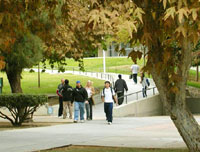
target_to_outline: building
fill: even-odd
[[[117,46],[117,44],[113,42],[111,46],[110,44],[107,48],[107,50],[105,50],[105,53],[106,57],[117,57],[122,56],[120,57],[127,56],[128,56],[130,52],[134,49],[135,50],[139,50],[143,52],[144,48],[143,50],[143,46],[142,46],[131,48],[130,44],[128,44],[120,43],[119,48],[120,51],[123,47],[125,51],[125,54],[120,54],[119,52],[115,51],[115,49]],[[103,57],[103,50],[99,49],[98,52],[98,57]]]

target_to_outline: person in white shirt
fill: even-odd
[[[143,72],[141,75],[141,82],[140,82],[142,85],[142,91],[144,99],[146,96],[147,98],[147,90],[148,86],[147,82],[147,78],[145,78],[145,74]]]
[[[133,76],[133,80],[135,83],[136,85],[137,83],[137,77],[139,70],[139,65],[138,67],[137,63],[133,64],[131,67],[131,71]]]
[[[101,97],[102,95],[102,102],[104,102],[104,111],[106,115],[106,120],[107,120],[109,125],[111,125],[113,120],[113,115],[112,117],[113,109],[113,104],[115,101],[117,106],[118,104],[118,103],[115,92],[110,86],[110,82],[108,81],[105,82],[105,87],[102,92]]]

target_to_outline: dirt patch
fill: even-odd
[[[40,151],[41,152],[190,152],[186,149],[161,149],[149,148],[143,149],[145,148],[133,148],[117,147],[111,147],[95,146],[73,146],[69,145],[69,146],[62,147],[53,149]]]
[[[13,127],[11,123],[5,120],[0,120],[0,131],[8,130],[19,129],[31,128],[40,127],[44,127],[58,125],[66,124],[70,124],[74,121],[71,119],[64,119],[53,116],[35,116],[33,120],[33,122],[31,122],[23,123],[22,126],[18,127]]]

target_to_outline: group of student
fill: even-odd
[[[77,87],[73,88],[69,85],[69,80],[61,79],[61,84],[58,85],[57,93],[59,97],[59,108],[58,117],[62,117],[63,114],[63,119],[66,119],[67,115],[67,107],[69,110],[69,118],[72,119],[72,109],[74,104],[74,123],[77,123],[79,120],[79,114],[80,116],[80,122],[84,122],[85,121],[84,117],[85,109],[86,111],[86,119],[88,120],[92,120],[93,118],[93,108],[92,108],[95,103],[93,97],[95,93],[95,88],[94,90],[93,83],[89,80],[88,80],[85,87],[82,86],[80,81],[76,81],[76,86]],[[115,83],[113,88],[112,89],[111,84],[109,81],[105,81],[104,88],[101,93],[101,99],[103,103],[104,101],[104,110],[106,117],[106,119],[109,125],[112,124],[113,118],[112,113],[114,104],[119,105],[123,104],[124,98],[124,94],[125,90],[127,93],[128,89],[125,79],[122,79],[122,75],[118,74],[118,79]],[[147,78],[145,78],[144,73],[141,73],[141,81],[142,87],[143,97],[147,97],[147,89],[150,84]],[[137,84],[137,77],[139,69],[139,65],[135,64],[131,66],[131,78],[133,78],[134,83]]]
[[[57,93],[59,97],[59,104],[58,117],[62,117],[63,115],[63,119],[66,119],[67,115],[67,107],[69,111],[69,118],[72,119],[72,109],[74,104],[74,123],[77,123],[79,119],[79,113],[80,115],[80,122],[84,122],[84,114],[86,109],[87,119],[88,120],[92,120],[93,117],[92,112],[92,105],[94,105],[93,95],[95,94],[95,91],[91,81],[89,79],[85,87],[82,86],[80,81],[76,81],[76,86],[77,87],[73,88],[69,85],[69,80],[61,79],[61,84],[58,85]]]
[[[79,115],[80,117],[80,122],[84,123],[84,115],[86,109],[86,119],[88,120],[92,120],[93,118],[93,109],[92,107],[95,103],[93,97],[94,93],[95,95],[95,90],[91,81],[89,79],[85,87],[82,86],[80,81],[76,81],[76,86],[77,87],[73,88],[69,85],[69,80],[61,79],[61,84],[58,85],[57,93],[59,97],[59,104],[58,117],[65,119],[67,118],[67,108],[69,111],[69,118],[72,119],[72,109],[74,106],[74,123],[77,123],[79,120]],[[109,81],[105,81],[104,85],[104,89],[102,90],[101,97],[102,102],[104,102],[104,110],[106,117],[106,119],[109,125],[112,124],[113,118],[112,113],[114,104],[119,105],[117,104],[121,105],[123,103],[124,97],[124,91],[128,91],[128,88],[126,83],[125,80],[123,80],[121,75],[118,75],[119,79],[115,82],[114,88],[111,87],[111,83]]]

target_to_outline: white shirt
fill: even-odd
[[[86,86],[86,90],[88,94],[88,98],[91,98],[92,94],[92,89],[87,87]]]
[[[137,64],[133,64],[131,67],[132,71],[132,74],[137,74],[139,70],[139,66]]]
[[[104,95],[102,90],[102,96],[104,96],[104,102],[107,103],[114,103],[113,96],[115,96],[115,92],[112,88],[113,93],[112,95],[111,88],[105,88],[104,91]]]

